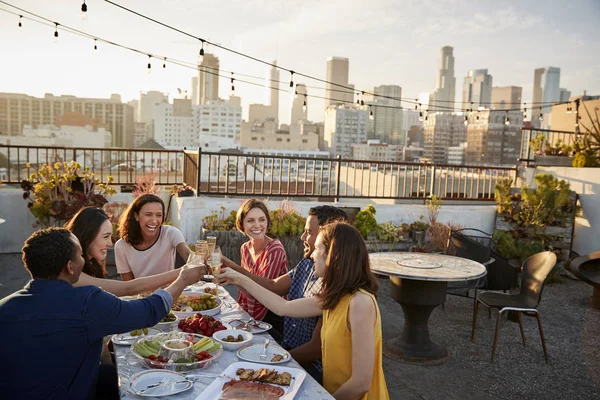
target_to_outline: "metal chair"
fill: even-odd
[[[537,309],[540,302],[545,280],[548,275],[555,265],[557,259],[554,253],[547,251],[530,256],[523,264],[520,290],[518,294],[508,294],[493,292],[484,292],[480,293],[477,299],[473,313],[472,334],[472,343],[475,343],[475,334],[479,304],[480,303],[489,308],[497,308],[500,310],[497,318],[491,359],[494,360],[498,342],[500,325],[502,314],[507,311],[515,311],[518,319],[523,346],[526,345],[521,314],[530,315],[535,314],[538,324],[542,346],[546,363],[548,363],[548,357],[542,327],[540,315]]]

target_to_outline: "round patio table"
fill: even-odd
[[[384,354],[394,359],[411,364],[425,364],[434,365],[441,364],[447,361],[448,355],[446,348],[431,341],[428,326],[429,319],[433,310],[445,301],[448,281],[466,281],[480,278],[486,275],[486,268],[480,263],[467,259],[445,255],[422,253],[394,252],[370,253],[371,268],[374,273],[390,276],[391,292],[391,297],[400,304],[404,314],[404,329],[401,335],[386,341],[383,347]]]

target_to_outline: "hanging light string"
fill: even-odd
[[[259,63],[291,73],[302,77],[338,87],[347,93],[349,91],[354,91],[355,89],[351,87],[326,80],[289,69],[284,67],[235,50],[199,37],[168,24],[117,3],[110,0],[104,0],[109,4],[142,18],[191,38],[196,39],[221,49],[232,53],[242,57],[247,58]],[[382,95],[364,91],[367,94],[376,97],[389,99],[399,101],[404,101],[405,99]],[[456,103],[463,104],[467,102],[457,102],[449,100],[437,100],[430,105],[434,105],[433,103]],[[491,103],[485,103],[490,105],[495,104],[490,102]],[[499,104],[506,104],[504,103],[496,103]]]
[[[43,20],[54,23],[55,29],[55,37],[58,37],[58,24],[64,30],[83,37],[94,39],[95,43],[98,41],[141,54],[148,55],[150,60],[152,57],[164,59],[163,68],[165,68],[167,62],[187,68],[202,71],[223,78],[220,74],[209,71],[212,67],[200,66],[188,62],[151,54],[143,51],[92,35],[82,31],[63,25],[31,12],[11,5],[1,0],[0,3],[6,4],[12,7]],[[308,95],[308,97],[334,101],[338,103],[347,104],[352,104],[344,100],[338,99],[331,97]],[[379,104],[369,104],[373,107],[402,110],[403,106],[395,106]],[[48,25],[41,21],[26,17],[8,10],[0,8],[0,10],[18,16],[44,25]],[[238,82],[264,87],[263,83],[244,81],[238,79]],[[405,100],[401,100],[403,101],[415,104],[415,109],[417,109],[417,105],[422,108],[422,104],[416,98],[415,101]],[[456,108],[439,106],[435,108],[442,108],[448,112],[457,110]],[[263,78],[250,75],[240,74],[237,75],[257,79],[259,79],[264,82]],[[293,75],[296,71],[290,70],[292,78],[290,82],[290,88],[294,86],[293,79]],[[284,92],[287,90],[272,86],[270,88]],[[347,93],[347,91],[341,90],[331,90],[334,92],[342,92]],[[562,103],[549,103],[552,105],[570,103],[564,102]],[[365,91],[361,91],[361,95],[370,93]],[[281,81],[271,80],[271,82],[281,83]],[[511,109],[510,111],[520,111],[521,109]],[[149,61],[148,66],[148,70],[152,69]],[[326,90],[325,88],[317,88],[319,89]],[[220,72],[227,72],[222,70]]]

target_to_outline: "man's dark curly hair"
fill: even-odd
[[[343,210],[333,206],[327,205],[323,205],[310,208],[308,215],[317,216],[319,226],[322,226],[328,223],[336,221],[347,221],[348,217],[347,213]]]
[[[77,246],[73,239],[72,233],[64,228],[49,228],[34,232],[25,242],[22,251],[22,260],[26,268],[34,279],[56,279],[68,262],[75,259]]]

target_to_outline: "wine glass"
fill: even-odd
[[[198,240],[197,242],[196,240],[196,245],[195,249],[196,249],[195,253],[203,257],[203,261],[207,259],[209,255],[209,253],[208,244],[206,240]]]
[[[208,251],[210,255],[211,254],[215,251],[216,245],[216,240],[217,240],[216,236],[207,236],[206,239],[208,247]]]
[[[214,280],[213,280],[216,285],[217,291],[218,293],[219,289],[218,278],[217,279],[216,275],[220,274],[222,262],[221,261],[222,252],[218,246],[216,246],[214,250],[211,254],[211,261],[210,261],[212,273]]]

